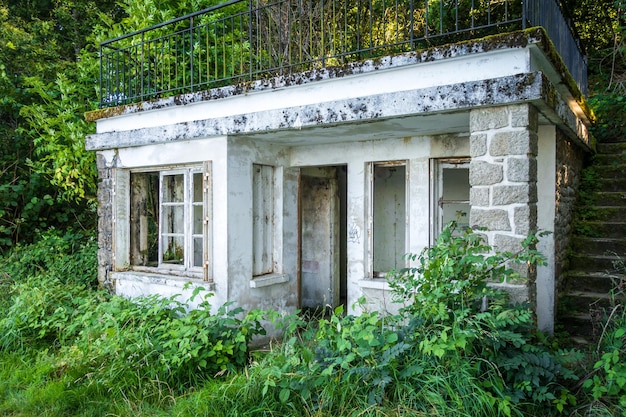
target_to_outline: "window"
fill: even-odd
[[[456,221],[458,226],[458,231],[462,231],[469,226],[470,201],[469,168],[469,159],[465,158],[458,158],[456,159],[444,159],[434,160],[434,177],[433,186],[435,206],[433,212],[434,227],[433,236],[437,237],[445,225],[452,221]]]
[[[202,275],[208,280],[208,250],[209,206],[208,202],[209,176],[208,167],[186,167],[158,171],[130,172],[130,265],[136,268],[147,268]]]
[[[254,164],[253,169],[253,274],[255,276],[264,275],[274,272],[274,224],[275,220],[274,215],[274,166]]]
[[[373,273],[373,277],[384,277],[388,271],[406,266],[403,257],[406,252],[407,199],[406,197],[407,179],[406,163],[402,162],[372,163],[371,173],[371,196],[372,200],[371,209],[371,227],[372,231],[371,244],[372,251],[370,255]]]

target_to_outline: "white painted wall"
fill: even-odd
[[[366,295],[369,301],[364,309],[380,309],[383,305],[390,309],[394,309],[390,298],[389,289],[385,279],[371,279],[370,249],[372,244],[369,232],[370,222],[370,189],[367,165],[372,162],[407,160],[408,187],[407,206],[408,227],[406,236],[408,252],[418,253],[429,244],[431,198],[429,194],[429,158],[452,157],[465,157],[469,155],[469,139],[464,135],[431,137],[405,137],[374,141],[340,143],[320,146],[303,146],[291,148],[290,166],[347,165],[348,188],[347,207],[347,229],[348,295],[347,306],[349,312],[359,312],[360,308],[356,303],[361,296]]]
[[[164,145],[151,145],[139,147],[118,149],[117,152],[105,152],[101,154],[107,158],[107,165],[123,170],[130,169],[161,168],[179,164],[200,164],[206,161],[211,161],[213,209],[213,219],[210,235],[213,242],[212,247],[212,252],[209,256],[211,261],[210,274],[214,278],[215,295],[210,300],[214,308],[227,301],[228,279],[228,262],[227,229],[228,219],[226,205],[215,202],[226,202],[228,197],[227,180],[227,141],[225,137],[219,137],[203,140],[180,142]],[[120,295],[133,296],[152,293],[171,294],[171,290],[162,287],[171,285],[180,293],[185,282],[193,281],[208,288],[208,284],[182,277],[174,279],[165,284],[163,280],[146,278],[155,276],[143,273],[136,274],[118,273],[113,276],[116,281],[116,290]],[[119,240],[114,235],[114,239],[119,245]],[[190,295],[190,291],[183,291]],[[187,299],[181,299],[184,303]]]
[[[537,271],[536,286],[537,308],[536,312],[539,329],[550,334],[554,332],[555,305],[556,290],[555,285],[555,257],[554,230],[556,210],[555,204],[556,182],[556,131],[554,126],[540,126],[538,130],[538,151],[537,162],[538,176],[537,187],[538,199],[537,210],[538,220],[537,224],[539,231],[546,231],[551,233],[546,236],[542,237],[536,248],[546,257],[547,265],[538,267]]]
[[[250,113],[349,99],[437,86],[442,85],[442,80],[449,84],[494,78],[530,71],[530,53],[528,48],[498,50],[425,62],[418,65],[406,65],[411,61],[403,62],[402,57],[395,57],[396,63],[389,63],[384,71],[374,68],[360,74],[334,78],[282,88],[258,91],[215,100],[211,100],[117,116],[99,120],[97,124],[97,133],[133,130],[139,126],[145,128],[189,122],[211,118],[228,117],[244,113]]]

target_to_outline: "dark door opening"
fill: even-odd
[[[300,305],[302,309],[320,310],[327,306],[333,308],[346,303],[347,297],[347,166],[307,167],[301,169],[299,187],[300,233]]]

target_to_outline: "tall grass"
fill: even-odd
[[[569,387],[574,376],[562,359],[574,351],[558,351],[535,331],[532,311],[522,306],[510,307],[504,298],[488,291],[480,274],[512,260],[510,254],[494,254],[472,231],[464,235],[445,233],[430,251],[415,256],[422,269],[401,271],[396,277],[403,289],[422,287],[426,278],[433,289],[416,300],[412,291],[396,291],[404,306],[398,314],[367,312],[357,316],[346,315],[340,307],[315,321],[296,314],[281,317],[260,311],[244,312],[231,306],[211,315],[207,299],[202,307],[189,313],[176,298],[149,297],[133,301],[111,295],[95,288],[95,239],[52,231],[32,246],[18,248],[0,261],[0,285],[9,290],[0,295],[0,415],[23,416],[331,416],[536,416],[577,413]],[[282,329],[284,339],[272,342],[266,350],[248,351],[250,338],[265,331],[259,324],[269,317]],[[588,390],[596,389],[595,405],[607,399],[599,394],[607,378],[589,384]],[[477,297],[491,296],[489,308],[481,310]],[[621,333],[611,332],[606,339],[618,344]],[[452,292],[461,277],[470,278]],[[537,260],[538,254],[531,250],[527,255]],[[447,275],[436,269],[445,264]]]

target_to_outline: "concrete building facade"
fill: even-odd
[[[577,178],[583,156],[593,148],[587,129],[590,119],[581,95],[542,29],[532,29],[292,75],[94,111],[86,116],[97,124],[97,132],[87,138],[87,148],[96,151],[100,178],[99,203],[99,280],[121,295],[132,296],[153,293],[188,297],[196,290],[211,294],[213,306],[232,301],[245,308],[286,310],[344,304],[351,313],[361,308],[393,310],[386,273],[405,266],[404,253],[418,253],[432,243],[448,220],[483,228],[489,244],[500,250],[516,251],[528,233],[538,230],[552,232],[540,239],[539,249],[548,259],[548,266],[522,272],[520,280],[493,284],[508,290],[514,301],[531,301],[536,307],[539,327],[553,330],[557,290],[561,276]],[[364,295],[368,304],[359,307],[356,301]]]

